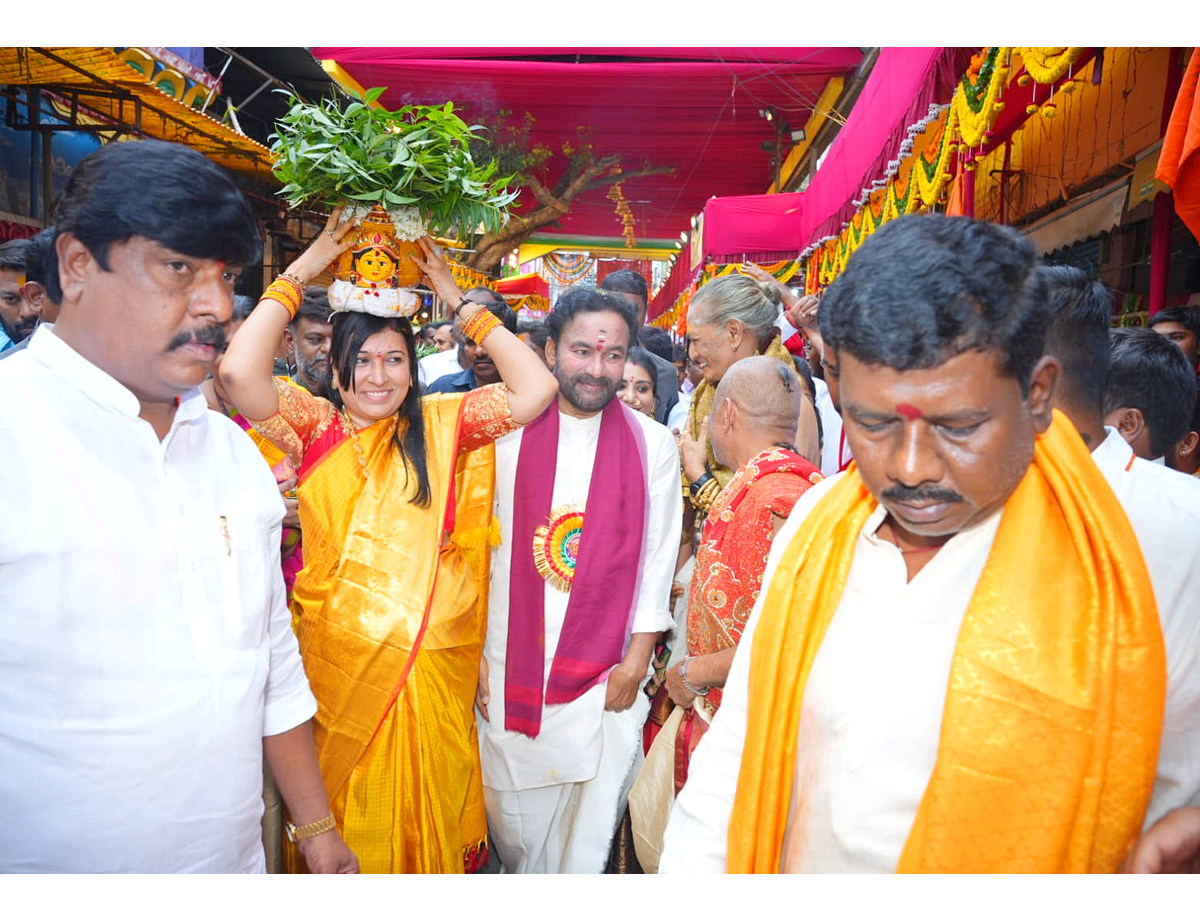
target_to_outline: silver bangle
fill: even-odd
[[[698,696],[705,696],[709,692],[710,688],[697,689],[690,683],[687,677],[687,668],[693,657],[687,655],[681,664],[679,672],[681,681],[684,687],[692,693]]]

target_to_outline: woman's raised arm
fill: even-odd
[[[536,355],[518,336],[501,327],[494,327],[480,342],[494,363],[507,390],[510,415],[519,424],[528,424],[543,412],[556,395],[558,388],[557,380]],[[427,282],[460,321],[465,322],[482,307],[465,300],[436,244],[427,236],[418,241],[425,254],[425,260],[414,259],[424,274]]]
[[[264,293],[263,299],[237,331],[220,365],[222,383],[240,412],[251,420],[265,420],[279,412],[278,396],[273,379],[275,351],[302,298],[304,285],[317,276],[345,250],[354,245],[353,225],[349,222],[335,225],[341,212],[340,207],[332,213],[321,234]],[[295,309],[286,305],[294,299]]]

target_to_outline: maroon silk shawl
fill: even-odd
[[[545,647],[544,612],[545,582],[536,567],[532,551],[537,527],[546,524],[551,511],[559,439],[559,411],[557,402],[523,429],[515,479],[510,597],[505,688],[505,729],[536,737],[540,731],[542,706],[572,702],[600,680],[623,656],[640,579],[648,510],[647,452],[643,434],[630,411],[615,397],[603,410],[568,607],[549,677],[543,687]]]

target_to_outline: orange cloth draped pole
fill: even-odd
[[[1004,507],[997,534],[958,635],[946,697],[936,763],[897,866],[901,872],[1114,872],[1139,834],[1154,784],[1166,685],[1165,651],[1152,587],[1129,521],[1069,420],[1055,410],[1052,427],[1037,439],[1034,461]],[[746,739],[729,831],[727,864],[729,873],[779,872],[796,774],[796,751],[805,683],[844,590],[859,533],[876,504],[854,466],[807,517],[790,543],[762,603],[762,617],[752,640]]]
[[[1193,51],[1172,110],[1155,176],[1158,180],[1172,188],[1175,211],[1193,234],[1200,238],[1200,93],[1197,89],[1200,81],[1200,47]]]

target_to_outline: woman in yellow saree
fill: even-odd
[[[408,320],[344,312],[335,314],[330,372],[338,403],[304,394],[271,379],[273,352],[293,312],[286,301],[354,242],[350,224],[335,227],[336,213],[321,236],[275,282],[235,336],[221,366],[221,376],[237,406],[260,432],[288,454],[298,472],[301,527],[305,536],[305,564],[294,585],[293,617],[307,674],[318,703],[315,731],[317,751],[334,818],[365,872],[471,872],[487,859],[486,827],[473,707],[485,623],[492,525],[493,440],[531,421],[551,402],[558,384],[529,348],[481,307],[465,301],[433,241],[421,239],[425,279],[492,356],[503,382],[468,393],[419,397],[414,339]]]

